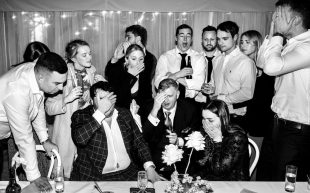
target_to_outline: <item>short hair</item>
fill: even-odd
[[[37,71],[42,70],[46,70],[50,72],[56,71],[57,72],[61,74],[63,74],[67,73],[68,69],[67,65],[63,58],[59,55],[53,52],[48,52],[40,55],[40,56],[38,59],[34,68]]]
[[[232,37],[233,37],[238,34],[239,30],[239,28],[237,24],[235,22],[231,21],[226,21],[224,22],[223,22],[217,26],[217,31],[219,30],[224,31],[230,33]]]
[[[32,62],[38,58],[39,58],[40,55],[47,52],[50,52],[49,48],[43,43],[38,41],[35,41],[28,44],[23,55],[24,62]]]
[[[283,6],[289,6],[295,13],[299,14],[302,19],[302,24],[305,29],[309,29],[310,27],[310,1],[308,0],[279,0],[275,5],[276,7]]]
[[[178,35],[180,30],[183,29],[190,29],[191,33],[191,36],[193,36],[193,30],[189,25],[185,24],[182,24],[178,26],[176,30],[176,37]]]
[[[113,92],[113,90],[109,83],[105,81],[100,81],[94,84],[90,87],[90,96],[92,100],[93,100],[96,95],[97,88],[98,89],[100,89],[107,92]]]
[[[177,91],[179,87],[177,82],[174,80],[170,78],[165,78],[167,79],[164,79],[160,82],[158,87],[158,91],[163,91],[171,87],[174,87]]]
[[[127,27],[125,31],[125,33],[130,32],[134,34],[136,36],[140,36],[141,38],[141,44],[142,42],[143,46],[146,46],[147,42],[147,30],[143,27],[140,25],[132,25],[128,27]]]
[[[66,45],[65,52],[66,52],[65,56],[69,63],[73,63],[73,61],[71,59],[77,55],[78,49],[79,47],[84,46],[88,46],[89,48],[89,44],[85,41],[81,39],[76,39],[71,41]]]
[[[145,55],[143,49],[141,48],[142,47],[136,44],[131,44],[127,49],[125,55],[125,57],[128,57],[133,51],[137,51],[137,50],[142,52],[145,57]]]
[[[204,32],[209,31],[214,31],[216,34],[217,30],[214,26],[212,26],[208,25],[207,27],[203,28],[202,33],[202,37],[204,33]]]

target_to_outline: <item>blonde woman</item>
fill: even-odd
[[[76,110],[86,108],[90,103],[89,87],[97,81],[105,80],[101,75],[96,74],[96,68],[91,64],[92,58],[90,46],[86,41],[77,39],[68,43],[66,47],[66,55],[68,70],[67,82],[63,89],[62,93],[59,93],[55,96],[48,97],[45,104],[46,111],[48,115],[54,115],[55,119],[52,130],[50,132],[51,140],[58,145],[60,154],[64,169],[64,176],[69,179],[74,159],[76,155],[76,148],[71,137],[71,116]]]

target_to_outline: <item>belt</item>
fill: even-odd
[[[286,120],[287,119],[278,118],[278,122],[279,122],[284,125],[290,127],[292,127],[298,129],[310,129],[310,125],[308,125],[292,121]]]

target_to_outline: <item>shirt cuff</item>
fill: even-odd
[[[149,113],[148,119],[152,124],[153,126],[157,126],[159,124],[160,120],[159,119],[154,117],[150,114]]]
[[[226,95],[221,94],[217,96],[217,99],[221,100],[225,102],[226,102]]]
[[[178,145],[179,147],[183,147],[184,145],[184,141],[180,136],[178,139]]]
[[[41,177],[41,175],[37,167],[36,169],[32,170],[25,170],[25,171],[27,178],[28,181],[33,181],[40,177]]]
[[[153,162],[152,161],[149,161],[145,162],[143,166],[145,170],[149,167],[152,166],[155,168],[155,166]]]
[[[38,132],[36,130],[36,133],[40,141],[40,143],[44,142],[45,141],[48,139],[48,135],[47,130],[42,131]]]
[[[101,126],[102,121],[105,119],[105,115],[103,113],[98,110],[96,110],[92,116],[96,119],[96,120]]]

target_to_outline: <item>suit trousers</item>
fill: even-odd
[[[297,176],[297,181],[306,181],[306,174],[310,173],[310,125],[307,125],[275,117],[275,128],[273,134],[273,146],[275,155],[273,165],[272,180],[277,181],[285,181],[285,175],[286,165],[294,165],[298,167]]]

